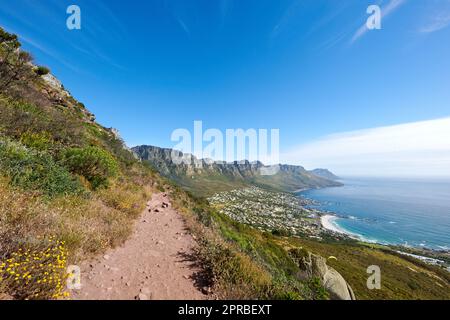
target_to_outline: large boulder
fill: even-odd
[[[296,249],[294,253],[290,255],[298,265],[300,269],[298,276],[300,279],[307,280],[312,278],[316,278],[320,279],[324,287],[329,293],[332,300],[356,300],[353,290],[341,274],[331,267],[327,265],[326,259],[318,255],[313,254],[305,250],[300,249]]]
[[[356,300],[353,290],[340,273],[339,273],[334,269],[329,266],[327,272],[324,274],[322,279],[324,287],[328,290],[332,299],[343,300]]]

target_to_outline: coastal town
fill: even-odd
[[[293,236],[307,236],[311,238],[321,239],[326,230],[322,226],[320,220],[321,212],[309,207],[315,203],[311,200],[297,197],[291,194],[274,192],[267,191],[257,187],[248,188],[219,193],[208,199],[211,204],[222,213],[234,220],[254,227],[264,231]]]

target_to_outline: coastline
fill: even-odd
[[[323,212],[320,216],[320,223],[323,228],[328,231],[337,234],[344,235],[352,239],[367,243],[373,244],[377,244],[385,246],[394,247],[403,247],[406,249],[412,249],[420,251],[423,250],[428,250],[432,252],[439,253],[449,253],[449,250],[443,248],[439,250],[434,248],[411,246],[399,244],[385,242],[375,239],[369,239],[359,234],[354,233],[347,230],[337,224],[336,220],[341,219],[345,219],[331,213]],[[426,256],[417,255],[417,257],[422,257],[424,261],[430,258]]]
[[[340,217],[333,215],[329,214],[325,214],[320,217],[320,221],[323,228],[331,232],[347,236],[355,240],[361,241],[366,243],[377,244],[387,246],[392,248],[393,244],[382,243],[375,240],[371,241],[359,235],[349,232],[344,229],[339,227],[335,222]],[[417,259],[425,263],[433,265],[442,266],[450,273],[450,266],[443,260],[429,256],[424,255],[416,253],[415,254],[403,251],[399,250],[395,250],[397,253]],[[428,249],[434,252],[437,251],[433,249]],[[420,249],[418,248],[408,248],[411,249]]]
[[[350,234],[341,228],[338,227],[334,221],[335,221],[339,218],[338,217],[333,215],[327,214],[321,216],[320,219],[321,224],[324,229],[337,233],[342,234],[349,235],[350,237]]]
[[[339,226],[335,221],[341,218],[338,217],[338,216],[330,214],[325,214],[320,217],[320,221],[323,228],[334,233],[345,235],[355,240],[373,244],[390,245],[386,243],[383,243],[374,239],[368,239],[361,235],[354,233],[351,232]]]

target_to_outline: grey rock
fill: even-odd
[[[341,274],[331,267],[326,264],[326,259],[318,255],[308,252],[306,256],[303,257],[297,262],[301,270],[298,276],[301,280],[310,279],[315,277],[320,279],[324,287],[329,293],[332,300],[356,300],[353,290]]]

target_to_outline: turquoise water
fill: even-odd
[[[339,218],[334,221],[336,227],[347,233],[356,235],[363,240],[387,244],[395,244],[444,250],[450,250],[450,180],[402,180],[380,179],[351,179],[341,180],[343,187],[331,188],[301,192],[302,196],[316,200],[319,204],[316,208],[321,210],[335,213]]]

